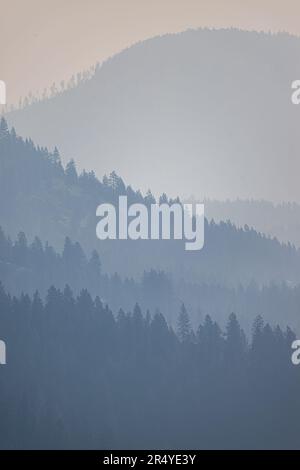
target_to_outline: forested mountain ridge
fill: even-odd
[[[248,334],[255,317],[260,314],[273,326],[278,324],[284,328],[288,325],[300,333],[299,307],[300,303],[300,285],[292,287],[284,283],[279,285],[273,284],[261,288],[254,282],[244,287],[230,288],[218,284],[190,283],[182,279],[178,281],[162,271],[144,271],[141,279],[122,278],[116,273],[109,275],[103,271],[98,253],[94,251],[88,258],[78,242],[73,242],[67,237],[61,254],[57,252],[48,243],[44,244],[36,236],[32,243],[28,242],[25,234],[21,232],[14,241],[5,235],[0,226],[0,281],[9,293],[16,296],[23,294],[33,295],[38,290],[41,298],[45,299],[50,285],[62,290],[68,285],[75,295],[79,295],[82,289],[87,289],[93,297],[99,296],[104,304],[108,304],[116,316],[120,308],[129,312],[137,302],[144,311],[162,312],[170,325],[175,326],[176,314],[182,302],[187,306],[192,324],[197,325],[208,314],[223,327],[231,311],[236,312],[239,321]]]
[[[300,246],[300,205],[294,202],[287,203],[275,204],[269,201],[259,200],[243,200],[238,199],[234,200],[219,201],[213,200],[204,200],[205,207],[208,220],[214,219],[218,223],[225,220],[229,220],[238,227],[243,227],[247,225],[254,228],[256,231],[267,234],[271,237],[275,237],[280,241],[285,243],[289,242],[299,248]]]
[[[16,111],[0,119],[0,449],[216,449],[300,449],[299,366],[300,302],[300,249],[297,240],[299,205],[279,202],[299,200],[298,111],[290,99],[290,81],[297,76],[300,53],[300,39],[288,35],[207,29],[149,39],[125,50],[59,92],[52,86],[52,95]],[[152,203],[181,204],[183,196],[193,193],[198,196],[224,199],[221,204],[205,199],[204,248],[197,251],[185,251],[185,240],[98,240],[96,208],[104,202],[117,206],[121,195],[127,196],[129,205],[138,202],[147,206],[146,215]],[[230,203],[225,199],[241,197],[250,201]],[[270,199],[273,203],[251,201],[251,197]],[[118,174],[143,191],[129,187]],[[152,217],[144,216],[151,234]],[[117,207],[116,228],[122,227]]]
[[[101,242],[97,239],[95,231],[97,222],[96,209],[101,202],[116,203],[120,194],[127,194],[129,203],[142,202],[148,204],[155,201],[150,191],[145,196],[124,184],[123,180],[114,173],[100,181],[96,177],[93,172],[77,174],[74,162],[69,162],[64,170],[57,150],[52,153],[34,146],[33,142],[18,137],[14,130],[9,131],[5,120],[2,118],[0,132],[0,198],[6,203],[1,205],[0,210],[1,224],[6,233],[14,237],[22,230],[31,241],[36,235],[43,241],[47,241],[57,249],[61,250],[66,236],[79,242],[88,255],[95,249],[99,252],[104,271],[110,273],[118,272],[121,276],[141,276],[144,270],[162,270],[171,275],[177,280],[183,278],[188,282],[197,282],[218,283],[231,286],[241,284],[248,284],[254,280],[260,285],[272,282],[287,282],[291,285],[298,285],[300,277],[300,252],[289,244],[281,244],[275,239],[271,239],[248,228],[238,229],[229,222],[217,224],[213,222],[205,224],[205,244],[203,250],[196,252],[186,252],[182,241],[112,240]],[[162,195],[161,200],[169,201],[166,195]]]
[[[300,202],[298,144],[299,108],[291,103],[291,83],[299,77],[300,38],[284,34],[270,34],[230,29],[199,29],[157,37],[138,43],[114,56],[98,67],[92,77],[48,99],[6,115],[10,124],[16,127],[21,135],[32,138],[37,144],[60,148],[65,163],[72,157],[76,158],[80,169],[94,170],[99,177],[114,170],[144,192],[149,186],[156,195],[164,191],[173,197],[194,194],[197,199],[209,198],[223,200],[227,198],[262,199],[279,202],[286,201]]]

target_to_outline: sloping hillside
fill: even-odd
[[[250,229],[238,229],[230,223],[205,223],[205,245],[203,250],[195,252],[184,251],[183,241],[111,240],[103,242],[96,239],[96,208],[102,202],[106,201],[114,203],[120,194],[127,194],[130,203],[136,201],[147,203],[154,197],[150,193],[143,197],[141,193],[124,184],[123,180],[114,173],[100,182],[93,173],[84,172],[78,176],[75,166],[70,163],[64,170],[57,152],[50,153],[45,149],[37,149],[31,141],[25,141],[8,131],[5,121],[2,119],[0,133],[0,199],[6,203],[0,205],[0,216],[1,224],[6,233],[15,236],[20,231],[24,231],[30,240],[37,235],[43,242],[47,240],[58,249],[62,249],[66,235],[81,243],[88,254],[94,249],[98,249],[105,271],[128,276],[140,276],[147,269],[163,270],[178,279],[195,282],[219,283],[223,285],[247,284],[253,280],[260,284],[285,281],[292,285],[298,284],[300,277],[300,253],[290,245],[282,245],[275,239],[270,239]]]
[[[165,191],[172,196],[188,196],[192,193],[198,198],[208,197],[215,199],[256,198],[279,202],[286,201],[300,201],[298,143],[299,108],[291,103],[291,82],[300,77],[300,39],[283,34],[275,35],[234,30],[208,30],[204,29],[159,37],[142,42],[124,51],[105,62],[92,78],[47,100],[8,115],[9,123],[14,125],[21,135],[30,137],[39,145],[58,146],[65,159],[75,158],[79,167],[94,170],[99,177],[114,170],[135,186],[145,190],[150,186],[155,194]]]

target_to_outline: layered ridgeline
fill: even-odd
[[[298,333],[300,329],[299,309],[300,301],[300,285],[291,287],[284,283],[277,285],[273,284],[260,289],[254,282],[245,287],[231,288],[216,284],[192,283],[181,280],[177,281],[162,271],[145,271],[140,279],[122,278],[116,273],[109,275],[103,271],[98,253],[94,251],[89,258],[78,242],[72,242],[67,236],[61,255],[47,243],[43,243],[37,236],[30,244],[23,232],[13,241],[0,230],[0,281],[5,289],[12,295],[18,296],[24,294],[34,295],[38,291],[43,300],[49,295],[50,285],[63,291],[67,285],[77,297],[86,288],[93,297],[99,296],[104,305],[108,304],[116,316],[120,309],[130,311],[137,302],[145,312],[153,314],[158,311],[163,313],[169,324],[175,327],[178,312],[183,301],[186,306],[191,322],[195,326],[208,315],[224,327],[231,312],[235,312],[248,335],[255,317],[262,314],[264,319],[272,325],[279,325],[284,328],[289,325]]]
[[[246,225],[253,227],[258,231],[274,236],[279,240],[287,243],[289,242],[300,248],[300,205],[296,203],[283,203],[275,204],[269,201],[241,200],[237,199],[232,201],[228,200],[227,201],[205,200],[206,217],[210,220],[213,218],[217,223],[223,220],[229,220],[238,227],[243,227]]]
[[[61,250],[66,236],[81,243],[88,256],[96,248],[100,255],[104,271],[110,273],[118,272],[122,276],[137,276],[150,269],[163,270],[172,275],[175,280],[184,279],[188,282],[219,283],[223,285],[236,286],[254,281],[259,285],[268,283],[286,281],[290,286],[298,284],[300,277],[300,252],[290,245],[282,245],[275,239],[270,239],[248,228],[238,230],[230,223],[205,223],[205,247],[200,251],[186,252],[183,241],[113,240],[99,241],[96,236],[96,207],[103,202],[117,203],[119,195],[127,195],[129,203],[135,202],[152,203],[154,199],[150,191],[144,198],[140,192],[124,184],[123,180],[114,173],[100,182],[93,173],[84,172],[78,175],[74,163],[69,163],[64,170],[57,150],[51,154],[45,149],[36,148],[31,141],[25,141],[15,135],[14,131],[9,132],[5,120],[2,119],[0,133],[0,197],[5,203],[0,206],[1,224],[6,233],[14,237],[21,231],[25,232],[30,241],[37,235],[42,241],[48,241],[56,248]],[[162,199],[170,202],[165,194]]]
[[[165,191],[174,198],[179,191],[180,197],[194,195],[199,199],[206,197],[216,199],[254,198],[275,201],[300,201],[298,142],[299,107],[291,103],[291,82],[299,77],[300,39],[283,34],[276,35],[232,30],[208,30],[204,29],[159,37],[142,42],[120,53],[99,66],[93,78],[73,83],[71,89],[56,91],[52,86],[52,97],[7,115],[10,124],[15,126],[21,135],[33,138],[34,142],[53,148],[56,144],[67,161],[75,156],[80,168],[94,169],[98,177],[115,170],[135,186],[146,190],[150,186],[155,195]]]

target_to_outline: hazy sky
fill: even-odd
[[[27,94],[30,90],[35,92],[51,85],[54,81],[59,82],[109,56],[138,41],[160,34],[204,26],[215,27],[227,27],[232,26],[244,29],[269,30],[275,31],[282,30],[300,35],[300,0],[286,0],[282,2],[271,0],[101,0],[0,0],[0,44],[1,50],[0,79],[7,81],[8,93],[8,103],[17,101],[19,97]]]

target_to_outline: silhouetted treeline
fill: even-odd
[[[244,226],[254,227],[256,231],[264,233],[277,238],[283,242],[293,244],[298,247],[300,246],[300,207],[299,203],[293,202],[284,202],[276,204],[265,200],[241,200],[241,199],[221,201],[208,199],[204,201],[208,221],[213,218],[217,224],[223,220],[229,220],[238,227],[246,227]]]
[[[287,280],[293,285],[298,284],[300,277],[300,253],[293,246],[280,244],[276,239],[271,239],[248,228],[238,229],[229,222],[217,224],[213,222],[205,224],[205,244],[203,250],[196,252],[185,252],[184,242],[179,240],[119,240],[111,240],[101,241],[97,239],[95,232],[97,222],[96,207],[103,202],[117,203],[119,195],[127,195],[129,204],[136,202],[150,204],[156,200],[149,190],[145,196],[125,185],[122,179],[114,172],[100,182],[93,172],[78,173],[72,160],[63,168],[58,150],[51,152],[44,148],[35,147],[31,140],[24,140],[16,135],[15,130],[9,131],[3,118],[0,125],[0,199],[6,202],[0,205],[1,226],[14,238],[21,230],[31,239],[37,236],[44,241],[48,240],[56,249],[62,250],[66,235],[79,242],[88,254],[95,248],[99,253],[104,271],[112,274],[116,272],[123,276],[132,277],[141,276],[144,270],[162,270],[171,274],[177,281],[183,278],[188,282],[221,284],[229,286],[246,285],[254,280],[260,285],[273,281],[278,282]],[[173,203],[164,193],[159,199],[160,202]]]
[[[274,448],[299,447],[300,415],[298,403],[300,388],[299,370],[291,362],[291,344],[295,337],[291,330],[273,329],[259,317],[254,321],[252,339],[249,343],[234,314],[230,315],[224,332],[208,315],[196,331],[191,329],[188,312],[183,304],[179,311],[176,334],[167,324],[162,314],[158,312],[153,316],[142,311],[138,305],[129,313],[120,310],[116,317],[97,297],[94,301],[85,289],[75,299],[69,286],[63,292],[51,287],[44,304],[37,293],[31,298],[26,294],[14,299],[0,288],[0,335],[7,343],[7,364],[0,369],[0,448],[201,448]]]
[[[90,257],[87,256],[78,242],[73,242],[67,237],[61,254],[57,252],[48,243],[43,244],[37,236],[30,244],[24,233],[20,232],[15,242],[6,237],[0,226],[0,280],[10,294],[17,295],[24,293],[32,295],[37,289],[43,299],[46,295],[49,285],[62,289],[68,283],[76,295],[85,287],[94,296],[98,295],[103,301],[108,303],[115,313],[121,308],[130,310],[137,301],[142,308],[153,312],[157,309],[163,311],[169,323],[174,325],[176,320],[174,314],[179,308],[182,301],[188,306],[192,323],[196,325],[208,314],[217,319],[220,324],[224,325],[231,311],[239,311],[239,320],[245,329],[249,332],[253,319],[259,314],[263,314],[265,319],[273,325],[277,323],[284,327],[289,324],[300,333],[299,311],[300,299],[300,286],[291,287],[284,283],[279,285],[273,284],[260,288],[254,281],[245,287],[229,288],[216,284],[190,283],[183,280],[177,281],[165,272],[153,270],[145,271],[140,279],[122,278],[116,272],[113,276],[102,271],[99,254],[94,250]]]

